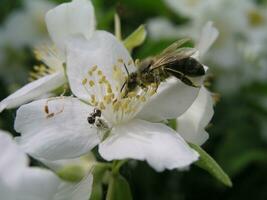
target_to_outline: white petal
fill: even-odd
[[[183,83],[175,78],[172,78],[162,83],[158,89],[158,91],[144,107],[138,115],[138,118],[145,119],[149,121],[159,121],[167,119],[171,119],[176,118],[186,111],[192,104],[198,95],[199,89],[194,87],[188,86]]]
[[[81,35],[88,39],[90,38],[95,29],[95,20],[94,9],[92,4],[90,0],[74,0],[69,3],[64,3],[51,10],[47,12],[46,17],[46,22],[49,34],[56,45],[64,52],[65,50],[65,42],[69,40],[73,36],[77,35]]]
[[[28,163],[28,160],[25,154],[19,148],[8,133],[0,130],[0,180],[4,178],[11,182],[15,179],[17,179],[17,175],[25,168]],[[16,162],[15,164],[13,163]]]
[[[212,45],[215,41],[217,38],[219,34],[218,30],[214,27],[212,22],[210,21],[206,23],[202,30],[198,43],[196,47],[199,51],[199,57],[202,58]]]
[[[59,98],[54,98],[39,100],[20,107],[17,112],[17,115],[15,121],[15,128],[17,132],[21,133],[19,140],[20,145],[24,148],[24,150],[35,157],[38,157],[50,160],[59,160],[77,157],[90,151],[94,146],[98,144],[99,140],[96,129],[90,126],[87,120],[88,115],[92,112],[93,108],[72,97],[57,97]],[[54,116],[49,117],[50,113],[54,113]]]
[[[4,109],[8,109],[17,107],[21,105],[29,102],[39,97],[40,96],[45,94],[56,89],[64,84],[66,80],[64,75],[61,71],[57,73],[50,75],[48,75],[42,78],[32,82],[26,85],[0,102],[0,111],[1,113]]]
[[[209,136],[205,129],[212,117],[214,113],[213,106],[213,101],[210,92],[208,91],[203,87],[200,90],[199,94],[195,101],[187,111],[177,119],[177,130],[186,141],[200,145],[201,145],[207,140]]]
[[[91,194],[92,189],[93,177],[91,174],[88,174],[83,180],[76,184],[67,183],[63,183],[59,186],[58,191],[53,200],[88,200]]]
[[[97,162],[93,153],[91,152],[89,152],[89,153],[80,157],[75,158],[71,159],[66,159],[53,161],[44,159],[36,158],[37,159],[50,169],[51,169],[56,172],[63,169],[64,167],[69,166],[78,166],[84,169],[85,172],[89,172],[91,169],[96,163]]]
[[[65,182],[60,180],[57,176],[50,171],[43,169],[32,167],[27,167],[28,161],[26,156],[23,152],[6,132],[0,130],[0,152],[1,150],[0,159],[0,189],[1,199],[8,200],[87,200],[90,196],[92,188],[92,182],[93,178],[91,174],[88,174],[83,180],[76,184],[70,183]]]
[[[57,177],[56,175],[51,172],[47,170],[36,168],[26,168],[21,174],[19,179],[16,183],[15,191],[13,191],[16,195],[16,200],[51,200],[55,194],[57,190],[57,188],[61,181]]]
[[[107,92],[103,85],[105,84],[99,84],[101,76],[98,75],[98,71],[102,71],[102,72],[106,79],[110,84],[115,95],[119,92],[125,80],[126,72],[123,64],[118,61],[120,59],[124,61],[130,73],[135,70],[135,68],[132,59],[128,52],[121,42],[116,39],[113,35],[107,32],[103,31],[96,31],[95,33],[89,41],[81,38],[80,39],[76,38],[71,41],[68,46],[67,65],[67,73],[69,80],[71,89],[74,94],[78,97],[86,101],[88,101],[91,95],[96,95],[97,98],[102,98]],[[98,69],[95,70],[92,76],[87,73],[96,65]],[[90,87],[88,83],[90,80],[94,81],[95,86]],[[116,65],[118,69],[116,74],[114,71],[114,66]],[[83,84],[84,80],[88,81]]]
[[[45,170],[34,168],[28,168],[28,161],[27,157],[16,143],[12,139],[10,135],[4,131],[0,131],[0,187],[1,199],[10,200],[46,200],[50,199],[54,194],[59,183],[59,179],[52,173],[47,170]]]
[[[102,157],[108,161],[118,159],[129,159],[146,160],[152,167],[158,171],[161,171],[165,169],[183,168],[189,165],[198,159],[198,153],[191,149],[185,142],[178,134],[178,133],[170,128],[163,124],[157,123],[151,123],[146,121],[140,120],[133,120],[128,123],[113,128],[111,135],[106,139],[99,145],[99,151]]]

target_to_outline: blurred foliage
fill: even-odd
[[[122,168],[122,173],[129,183],[132,191],[133,199],[160,200],[164,199],[173,200],[209,199],[234,200],[240,199],[245,200],[257,199],[258,200],[263,200],[267,199],[267,134],[263,128],[267,121],[267,81],[264,83],[255,83],[242,87],[236,93],[226,96],[222,96],[215,108],[215,115],[209,128],[210,138],[203,147],[222,167],[231,177],[233,182],[233,188],[227,188],[202,170],[193,165],[189,171],[180,172],[175,170],[158,173],[153,170],[145,162],[131,162]],[[98,29],[104,29],[114,32],[114,15],[116,11],[121,19],[123,39],[125,38],[141,24],[144,24],[148,19],[158,16],[164,16],[178,24],[185,22],[186,19],[173,13],[161,0],[92,0],[95,6],[98,24]],[[27,80],[27,74],[36,61],[28,47],[18,52],[11,50],[7,50],[10,57],[8,65],[10,75],[9,82],[1,73],[0,80],[0,99],[2,99],[10,93],[10,83],[15,84],[14,88],[23,85]],[[134,58],[143,58],[158,53],[165,47],[170,44],[173,40],[152,41],[148,36],[144,44],[133,51]],[[0,23],[3,23],[7,16],[13,11],[20,8],[23,5],[22,0],[0,0]],[[15,110],[9,110],[0,114],[0,128],[9,130],[14,132],[12,127],[15,114]],[[66,2],[63,0],[53,0],[58,3]],[[256,0],[261,3],[266,3],[266,0]],[[124,180],[120,180],[120,184],[124,185]]]

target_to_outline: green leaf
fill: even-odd
[[[135,31],[124,40],[124,44],[125,46],[129,51],[130,52],[136,47],[141,45],[144,41],[146,37],[147,33],[145,29],[144,25],[140,25]]]
[[[85,174],[84,168],[80,166],[76,165],[68,165],[70,166],[66,166],[62,168],[62,169],[57,172],[57,175],[64,180],[71,182],[76,182],[81,181]]]
[[[128,183],[126,179],[120,175],[112,175],[110,178],[108,190],[106,200],[132,200],[132,197],[130,188]]]
[[[220,181],[225,185],[229,187],[232,187],[232,183],[229,177],[217,163],[214,159],[199,146],[195,144],[190,143],[189,145],[200,154],[200,158],[195,164],[201,168],[205,170],[215,177],[216,179]]]

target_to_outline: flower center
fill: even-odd
[[[35,65],[32,72],[30,72],[30,75],[29,80],[32,81],[39,79],[47,75],[49,75],[59,71],[63,71],[65,69],[63,68],[64,62],[60,57],[58,50],[54,47],[53,46],[43,45],[44,46],[39,46],[34,52],[36,59],[42,62],[44,64],[36,65]]]
[[[260,12],[255,9],[254,10],[250,10],[247,14],[248,19],[249,23],[252,27],[256,27],[260,26],[264,24],[264,18],[261,14]]]
[[[131,119],[135,117],[137,113],[141,110],[144,105],[151,96],[156,93],[157,88],[156,84],[152,84],[144,88],[137,86],[135,90],[125,94],[125,92],[121,91],[123,85],[126,81],[128,76],[126,74],[122,69],[124,69],[123,65],[128,65],[132,64],[131,61],[127,62],[123,61],[123,59],[118,59],[116,64],[112,67],[112,77],[116,84],[111,84],[110,80],[108,80],[101,69],[97,65],[91,66],[86,76],[82,81],[83,86],[84,86],[90,95],[89,103],[96,108],[100,109],[102,113],[104,118],[111,124],[111,126],[122,123]]]
[[[189,7],[193,7],[197,6],[198,3],[200,3],[199,0],[187,0],[186,3]]]

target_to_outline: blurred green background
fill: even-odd
[[[132,190],[134,199],[157,200],[167,199],[172,200],[214,199],[232,200],[240,199],[244,200],[248,199],[263,200],[267,199],[267,69],[263,80],[253,79],[245,84],[240,84],[234,92],[227,92],[223,85],[218,86],[218,82],[226,83],[230,77],[234,76],[235,81],[230,84],[237,84],[241,79],[243,68],[239,66],[238,70],[223,70],[212,63],[208,66],[212,72],[209,89],[221,96],[215,107],[215,114],[207,130],[210,134],[210,138],[203,147],[222,167],[231,177],[233,182],[233,187],[228,189],[208,174],[193,165],[188,171],[181,172],[177,171],[166,171],[162,173],[157,173],[144,162],[130,163],[122,168],[122,172],[129,182]],[[0,101],[28,81],[28,73],[36,62],[31,51],[33,44],[24,42],[18,45],[10,42],[1,34],[7,27],[7,22],[12,15],[25,9],[25,2],[21,0],[0,0],[0,21],[1,25],[0,40]],[[146,24],[148,20],[160,16],[166,18],[177,26],[188,23],[188,18],[170,9],[164,1],[158,0],[92,0],[96,10],[98,28],[114,32],[114,12],[118,13],[121,19],[123,38],[133,31],[141,24]],[[153,39],[149,35],[142,46],[134,50],[133,58],[143,58],[161,51],[165,47],[179,37],[175,38]],[[15,115],[15,110],[8,110],[0,114],[0,128],[8,130],[15,134],[13,128],[13,122]],[[22,26],[18,26],[18,31],[13,27],[10,31],[19,35],[24,30]],[[265,1],[257,1],[256,4],[267,12]],[[61,0],[48,1],[51,5],[65,2]],[[45,31],[41,37],[47,38]],[[267,30],[267,22],[263,25]],[[222,18],[225,11],[221,10]],[[244,1],[239,1],[240,6]],[[261,59],[267,59],[266,55]]]

